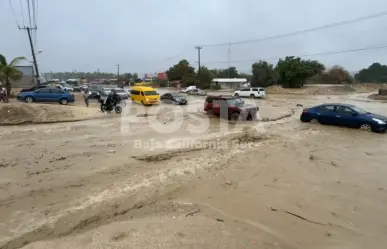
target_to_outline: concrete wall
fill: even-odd
[[[23,74],[21,80],[17,81],[11,81],[11,84],[12,88],[30,88],[34,86],[35,85],[34,78],[34,74],[33,67],[31,66],[16,66]]]

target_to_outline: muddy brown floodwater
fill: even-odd
[[[1,127],[0,163],[0,249],[75,248],[199,248],[325,248],[386,248],[387,218],[387,135],[370,133],[357,130],[301,123],[299,118],[302,108],[322,102],[337,102],[354,103],[370,111],[387,115],[384,103],[369,100],[364,94],[325,96],[280,95],[268,95],[266,100],[252,100],[260,106],[260,121],[233,125],[224,120],[209,118],[202,112],[203,97],[191,97],[187,107],[162,105],[158,113],[129,106],[128,116],[122,119],[117,116],[69,123],[11,126]],[[176,130],[173,123],[180,118],[182,122]],[[88,110],[94,113],[97,105]]]

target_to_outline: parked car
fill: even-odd
[[[160,98],[161,102],[170,104],[185,105],[188,103],[186,96],[180,93],[166,93],[162,95],[161,96]]]
[[[117,94],[118,95],[123,99],[128,99],[129,97],[129,93],[123,89],[121,88],[114,88],[114,89]]]
[[[194,95],[198,95],[203,96],[207,95],[205,94],[207,93],[202,90],[198,88],[196,88],[192,90],[187,92],[187,94]]]
[[[207,112],[211,110],[216,115],[218,115],[224,118],[227,118],[233,121],[242,120],[257,120],[257,113],[260,109],[256,106],[244,103],[242,99],[230,96],[220,95],[222,96],[210,96],[206,98],[204,109]]]
[[[111,87],[107,87],[103,86],[104,87],[100,88],[99,93],[100,96],[106,96],[110,93],[112,89]]]
[[[17,99],[21,101],[24,101],[28,103],[37,102],[58,102],[61,104],[66,105],[75,101],[74,95],[73,95],[66,91],[56,88],[43,88],[34,91],[28,92],[21,92],[17,95]]]
[[[309,108],[304,109],[299,119],[303,122],[321,123],[322,124],[332,125],[343,126],[351,128],[358,128],[370,131],[377,132],[385,132],[387,129],[387,117],[380,115],[371,113],[364,110],[356,106],[347,104],[324,104]]]
[[[37,89],[46,88],[49,86],[45,85],[40,85],[38,88],[37,86],[30,88],[26,88],[21,90],[20,93],[23,92],[31,92],[37,90]]]
[[[81,90],[83,91],[89,87],[89,84],[85,83],[83,85],[82,83]]]
[[[69,80],[65,82],[73,88],[73,91],[78,92],[82,91],[81,90],[81,87],[78,82],[79,81],[73,80]]]
[[[100,97],[100,91],[104,88],[100,85],[89,85],[89,89],[88,87],[89,93],[89,99],[99,99]]]
[[[234,92],[234,96],[239,97],[245,97],[258,98],[262,98],[266,96],[265,89],[263,88],[257,87],[253,88],[255,87],[251,88],[244,88],[238,89],[235,91]]]
[[[197,88],[195,87],[197,86],[190,86],[188,87],[187,87],[181,90],[181,92],[186,93],[187,93]]]
[[[64,83],[58,83],[57,87],[58,86],[60,86],[62,90],[69,91],[74,91],[74,88],[68,84]]]

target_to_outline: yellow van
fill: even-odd
[[[151,87],[137,86],[133,86],[131,90],[131,100],[136,103],[140,103],[146,106],[160,103],[160,98],[158,93]]]

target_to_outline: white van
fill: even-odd
[[[250,88],[242,88],[235,91],[234,92],[234,96],[239,97],[244,97],[259,98],[263,98],[266,96],[265,89],[260,87],[254,87]]]

